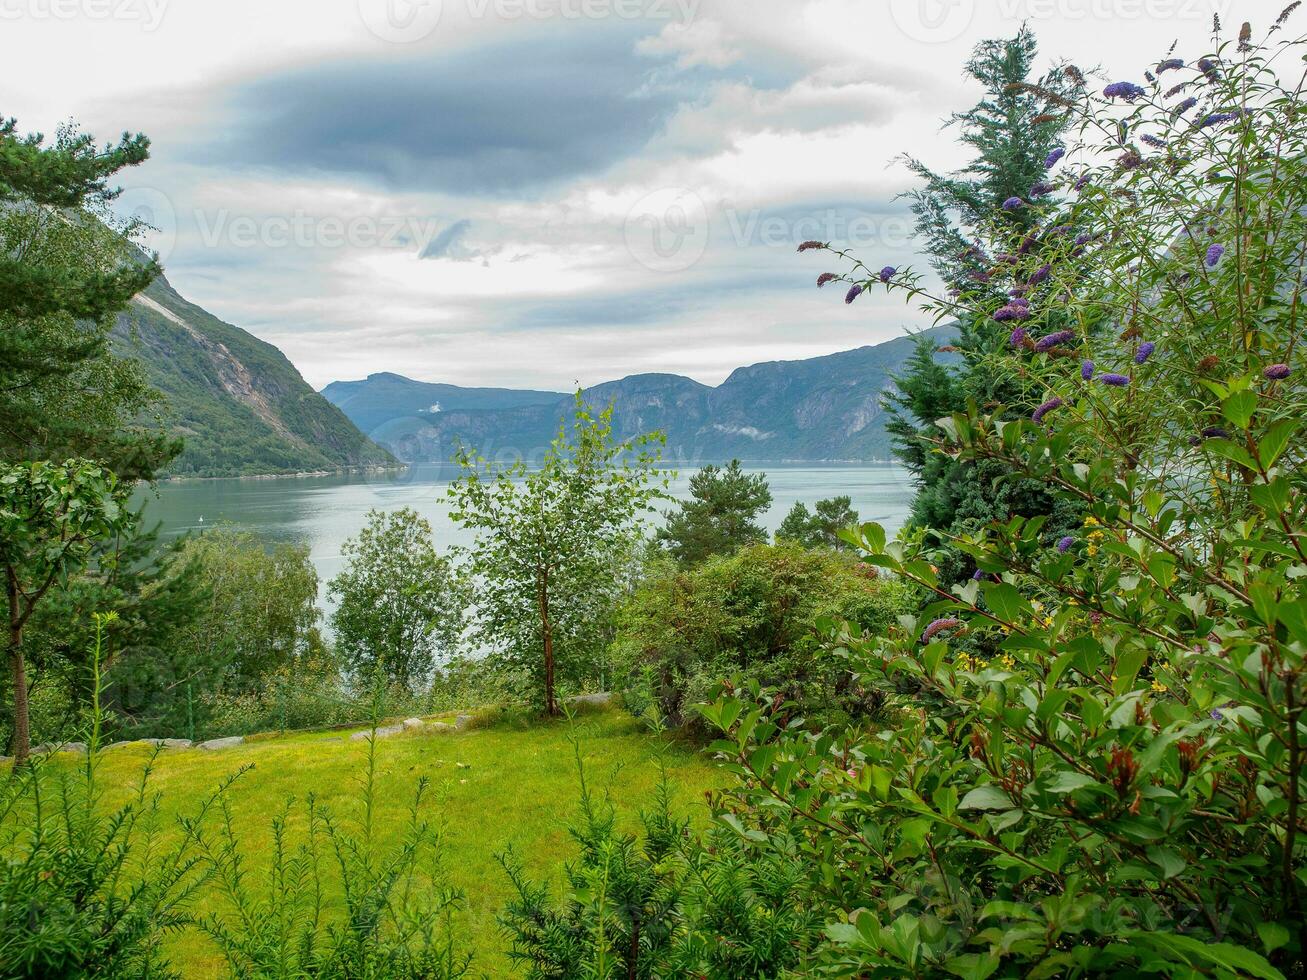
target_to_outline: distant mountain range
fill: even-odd
[[[914,337],[903,337],[881,344],[805,360],[768,362],[738,369],[716,388],[679,375],[643,374],[595,386],[584,393],[590,405],[614,405],[614,428],[622,438],[661,429],[668,437],[667,458],[684,461],[754,460],[765,461],[868,461],[889,459],[891,449],[880,397],[913,351]],[[572,396],[565,393],[464,387],[415,381],[390,372],[358,381],[330,383],[322,393],[372,438],[403,460],[415,462],[446,460],[460,440],[488,457],[538,457],[571,412]],[[946,344],[954,333],[942,325],[922,334],[936,344]]]
[[[279,474],[391,465],[396,462],[389,452],[365,437],[351,420],[308,384],[281,351],[183,299],[162,276],[136,297],[119,317],[112,334],[116,351],[142,360],[150,380],[167,398],[166,413],[185,442],[184,452],[170,469],[172,475],[219,476]]]

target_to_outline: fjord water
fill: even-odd
[[[369,510],[412,507],[431,523],[438,549],[471,544],[471,537],[450,520],[445,488],[456,473],[450,464],[416,464],[405,471],[383,474],[271,479],[230,479],[171,481],[141,492],[147,524],[160,523],[165,539],[226,525],[252,531],[271,541],[294,541],[306,544],[323,583],[341,569],[341,544],[359,531]],[[847,494],[863,520],[881,523],[892,536],[907,519],[912,494],[909,473],[897,465],[775,464],[751,464],[745,470],[766,473],[774,500],[762,523],[773,531],[797,500],[812,505],[820,499]],[[693,469],[684,468],[673,481],[669,492],[677,499],[686,499]]]

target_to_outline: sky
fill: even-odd
[[[945,117],[979,98],[961,70],[975,43],[1032,26],[1047,64],[1066,58],[1108,80],[1135,79],[1179,40],[1181,53],[1205,51],[1213,18],[1272,21],[1284,3],[1236,0],[0,0],[0,41],[7,72],[0,113],[47,135],[69,120],[104,141],[128,130],[152,139],[152,159],[122,176],[121,212],[149,220],[170,281],[186,298],[281,348],[314,387],[384,371],[455,384],[564,389],[646,372],[680,373],[716,385],[736,367],[761,361],[803,358],[881,342],[930,324],[899,297],[871,292],[847,307],[840,291],[813,286],[831,258],[795,248],[809,238],[852,248],[870,266],[920,264],[902,192],[914,185],[900,158],[907,152],[942,171],[963,161]]]

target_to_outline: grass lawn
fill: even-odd
[[[512,844],[531,874],[561,883],[560,862],[576,854],[566,828],[576,809],[578,783],[569,730],[579,731],[591,787],[609,787],[621,817],[634,828],[637,809],[651,800],[658,773],[653,760],[654,738],[623,710],[592,710],[570,723],[507,721],[448,734],[406,733],[378,741],[378,820],[388,842],[399,838],[418,776],[429,776],[446,822],[445,862],[452,883],[467,894],[459,932],[474,953],[473,976],[512,976],[495,916],[509,894],[509,884],[493,855]],[[353,817],[359,810],[354,793],[366,762],[367,743],[342,740],[339,731],[261,740],[223,751],[163,750],[150,782],[168,814],[193,812],[224,776],[242,766],[253,766],[229,792],[253,881],[267,864],[271,842],[270,821],[290,796],[302,801],[311,792],[338,817]],[[710,760],[689,747],[673,744],[666,756],[677,803],[702,815],[703,792],[724,782]],[[133,746],[102,755],[101,782],[111,802],[132,790],[152,749]],[[168,941],[172,962],[187,978],[220,976],[221,960],[208,939],[189,932]],[[306,823],[301,807],[289,824],[296,843]]]

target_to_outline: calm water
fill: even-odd
[[[453,472],[449,464],[424,464],[398,474],[288,479],[235,479],[171,482],[145,494],[147,522],[161,522],[167,538],[227,523],[271,539],[306,543],[323,583],[341,570],[341,543],[358,532],[371,509],[392,510],[407,506],[416,510],[431,523],[438,548],[471,543],[470,536],[449,520],[445,491]],[[906,520],[912,493],[908,473],[895,465],[774,465],[746,467],[751,472],[765,472],[775,501],[763,521],[773,531],[797,500],[811,505],[821,498],[847,494],[863,520],[883,523],[891,536]],[[674,496],[687,497],[690,471],[682,471],[671,487]]]

